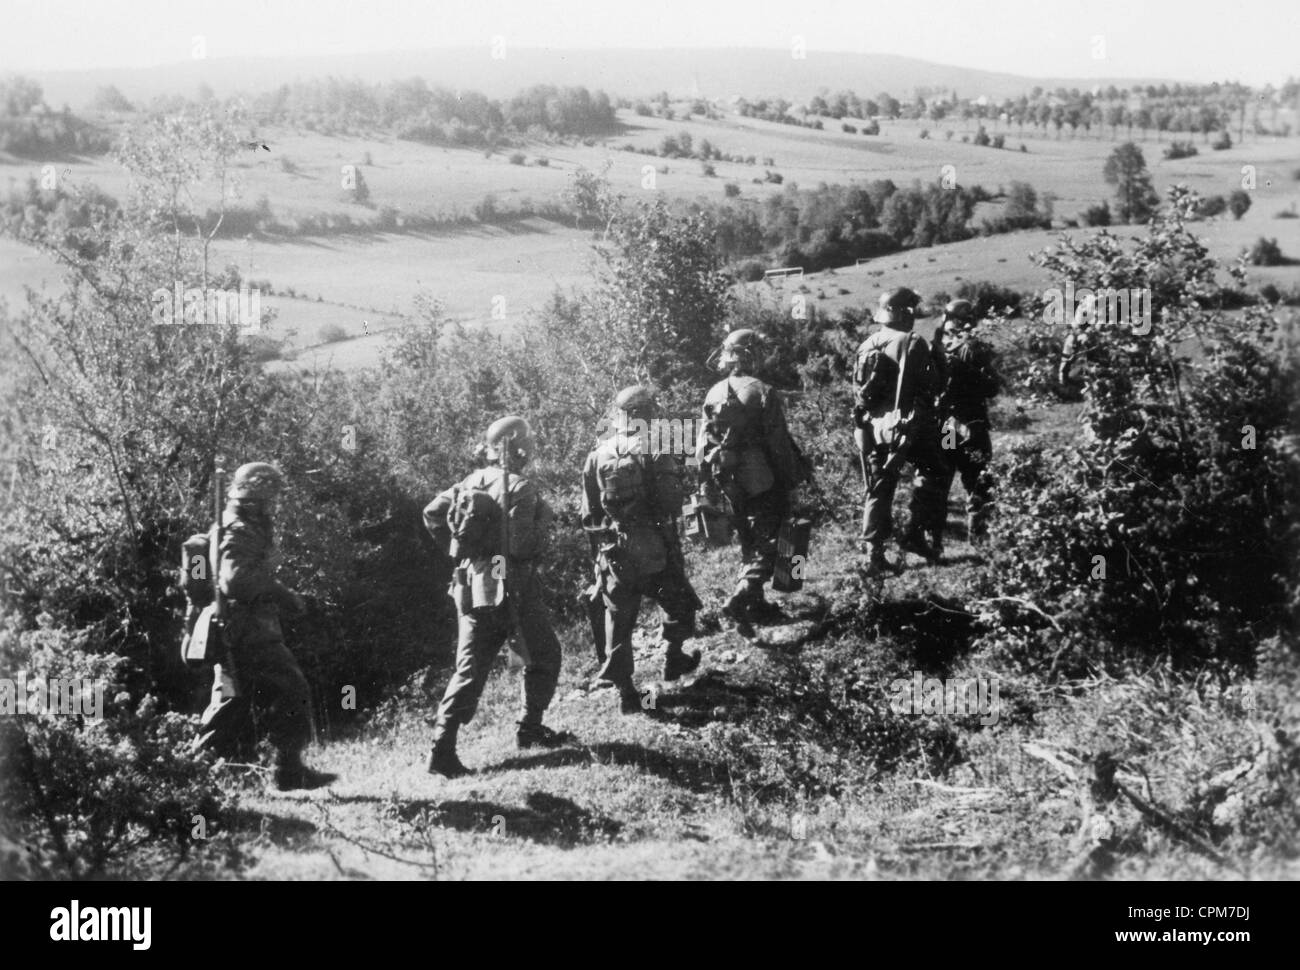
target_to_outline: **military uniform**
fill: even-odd
[[[520,724],[539,725],[553,697],[561,664],[561,651],[536,575],[536,560],[546,548],[554,514],[530,480],[512,473],[510,477],[509,511],[510,541],[506,577],[507,589],[495,604],[492,559],[459,559],[450,591],[458,611],[458,643],[455,668],[436,715],[436,723],[445,730],[457,728],[473,718],[495,656],[512,633],[517,633],[525,665],[521,701],[523,712]],[[439,494],[423,511],[426,528],[444,550],[452,543],[448,520],[457,490],[483,489],[501,504],[504,474],[498,465],[476,470],[456,486]]]
[[[741,547],[742,563],[734,595],[728,602],[728,610],[764,608],[763,587],[773,576],[781,521],[790,510],[792,493],[796,486],[810,477],[810,469],[791,436],[779,396],[767,383],[745,372],[753,361],[746,353],[731,375],[714,385],[706,395],[696,455],[712,483],[728,498]],[[734,331],[729,340],[750,331]]]
[[[301,598],[277,579],[274,573],[282,558],[275,544],[271,509],[284,481],[279,470],[261,462],[241,466],[232,480],[229,502],[222,515],[222,535],[216,571],[225,606],[223,632],[228,651],[225,662],[216,666],[211,701],[202,716],[196,747],[228,750],[244,728],[250,704],[256,725],[276,749],[276,783],[282,788],[314,787],[334,777],[312,771],[302,764],[302,752],[313,736],[309,686],[300,666],[285,644],[280,623],[281,609],[297,614],[305,607]]]
[[[874,565],[883,565],[883,546],[893,533],[892,504],[904,461],[914,465],[919,480],[911,495],[909,528],[900,545],[931,558],[938,554],[924,543],[924,533],[941,530],[946,513],[944,482],[948,463],[941,450],[936,405],[938,378],[930,347],[924,339],[912,331],[911,291],[898,291],[907,295],[886,294],[876,319],[886,324],[862,342],[856,354],[853,378],[855,388],[854,421],[866,479],[862,532]],[[895,442],[884,441],[882,428],[887,416],[896,409],[906,421],[906,432]]]
[[[992,348],[966,331],[959,331],[950,337],[947,349],[946,383],[940,398],[941,443],[954,445],[944,451],[951,457],[943,483],[945,509],[953,478],[959,473],[967,494],[968,534],[974,540],[986,534],[991,489],[986,474],[992,455],[988,402],[1001,390]]]
[[[634,693],[632,637],[643,595],[654,599],[665,614],[658,634],[665,648],[665,679],[672,680],[698,665],[698,655],[686,657],[681,644],[694,632],[695,613],[702,605],[687,577],[675,523],[683,501],[680,460],[670,455],[650,453],[647,437],[624,426],[588,455],[583,472],[582,521],[597,550],[597,585],[604,604],[604,647],[607,652],[598,678],[613,683],[625,697]]]

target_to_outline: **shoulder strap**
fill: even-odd
[[[894,410],[898,410],[901,398],[901,390],[904,379],[906,363],[911,342],[914,335],[909,333],[903,343],[902,351],[900,355],[898,376],[896,383],[896,391],[894,405]]]

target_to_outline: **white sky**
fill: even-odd
[[[1201,81],[1236,79],[1249,83],[1280,82],[1300,70],[1300,0],[891,0],[362,0],[0,0],[0,72],[88,67],[150,66],[189,59],[192,36],[205,37],[208,57],[331,54],[489,44],[499,34],[513,47],[753,47],[790,49],[792,35],[802,35],[811,58],[819,50],[899,54],[954,65],[1046,77],[1167,77]],[[1095,37],[1104,38],[1105,58],[1094,58]]]

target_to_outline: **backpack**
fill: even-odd
[[[185,540],[182,546],[182,555],[179,573],[179,587],[184,594],[189,605],[201,609],[214,601],[213,585],[212,566],[210,554],[212,537],[210,533],[195,533]]]
[[[210,532],[192,534],[182,545],[182,560],[179,572],[179,585],[187,600],[185,631],[181,646],[181,658],[188,666],[199,667],[221,663],[225,652],[222,622],[215,599],[212,549],[215,535]]]
[[[451,538],[449,553],[454,560],[490,558],[501,553],[502,527],[502,511],[499,501],[485,488],[469,486],[457,486],[447,516],[447,521]]]

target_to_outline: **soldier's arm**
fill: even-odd
[[[681,462],[673,455],[661,454],[653,457],[654,476],[656,492],[656,501],[661,515],[666,519],[670,520],[680,515],[683,502],[685,497]]]
[[[582,474],[581,521],[584,529],[589,531],[603,529],[605,524],[605,510],[602,504],[600,487],[597,474],[597,459],[596,452],[592,452],[587,457]]]
[[[231,525],[224,530],[219,556],[219,581],[222,594],[245,605],[261,598],[294,610],[299,607],[296,594],[276,578],[265,559],[265,540],[251,533],[241,526]]]
[[[764,403],[763,421],[766,451],[774,473],[779,481],[787,487],[797,484],[802,478],[800,463],[788,426],[779,395],[775,390],[769,388]]]
[[[435,497],[425,508],[423,512],[423,521],[427,530],[437,544],[444,552],[448,550],[451,540],[450,529],[447,522],[447,516],[454,500],[454,489],[448,489]]]
[[[525,560],[533,559],[540,555],[545,545],[545,529],[550,524],[549,509],[541,499],[534,485],[524,478],[512,479],[510,491],[510,557]]]

